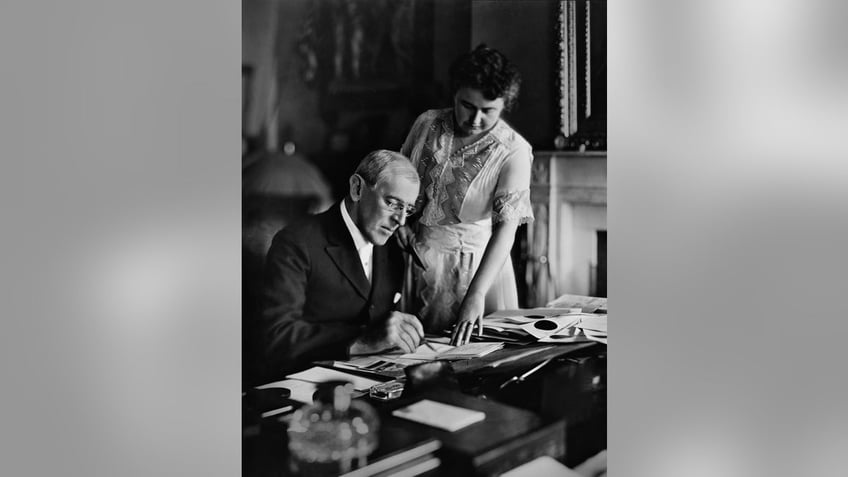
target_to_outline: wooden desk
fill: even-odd
[[[433,436],[443,440],[443,449],[436,453],[444,459],[442,471],[462,469],[463,475],[495,475],[505,470],[504,465],[516,466],[538,455],[553,455],[568,466],[573,467],[606,447],[606,345],[598,343],[576,343],[569,345],[562,345],[492,368],[488,366],[493,362],[516,353],[532,349],[543,349],[547,345],[535,345],[501,350],[479,359],[454,365],[460,390],[470,400],[464,404],[462,396],[454,397],[456,404],[472,407],[471,400],[486,400],[502,403],[517,409],[510,412],[523,423],[514,426],[504,421],[500,431],[486,430],[490,434],[500,433],[505,438],[497,445],[483,444],[482,436],[475,437],[473,433],[452,435],[433,429]],[[283,425],[269,421],[262,426],[260,435],[245,438],[243,442],[243,476],[287,476],[287,442]],[[396,401],[383,402],[368,400],[377,408],[385,422],[416,432],[423,431],[421,425],[391,417],[389,412],[406,401],[426,397],[422,394]],[[510,377],[523,372],[549,359],[549,363],[523,381],[502,386]],[[478,457],[473,472],[461,458],[462,454]],[[527,448],[534,448],[541,452],[534,455]]]

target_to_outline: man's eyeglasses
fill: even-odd
[[[414,206],[410,205],[408,206],[401,201],[391,198],[382,197],[382,199],[387,209],[392,211],[395,213],[399,213],[404,214],[407,218],[414,214],[416,210]]]
[[[379,195],[386,208],[394,213],[400,213],[407,217],[409,217],[414,214],[416,210],[414,205],[407,205],[402,201],[392,198],[385,197],[381,195]],[[363,184],[364,184],[376,194],[376,185],[370,183],[360,176],[359,177]]]

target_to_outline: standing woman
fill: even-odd
[[[532,153],[530,144],[500,117],[514,106],[519,92],[520,74],[501,52],[482,45],[456,59],[449,69],[453,107],[440,110],[427,110],[416,119],[401,149],[416,167],[421,180],[421,186],[412,222],[398,232],[398,239],[405,248],[414,248],[424,265],[411,265],[408,269],[404,306],[406,310],[419,316],[427,332],[438,333],[453,326],[451,344],[465,344],[476,326],[482,332],[482,317],[496,309],[517,309],[517,288],[510,253],[518,225],[533,219],[529,193]]]

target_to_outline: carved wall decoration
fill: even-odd
[[[554,146],[558,149],[583,151],[590,150],[606,150],[606,0],[561,0],[559,15],[559,59],[560,65],[558,81],[560,88],[560,131]]]

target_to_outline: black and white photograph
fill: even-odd
[[[845,335],[848,222],[848,3],[835,1],[571,0],[244,0],[8,1],[0,4],[2,147],[2,382],[0,476],[523,476],[732,477],[844,475],[848,436]],[[608,349],[610,302],[614,346]]]
[[[242,0],[242,469],[245,476],[499,475],[520,476],[557,475],[593,477],[606,475],[607,441],[607,2],[603,0],[330,0],[308,1]]]

